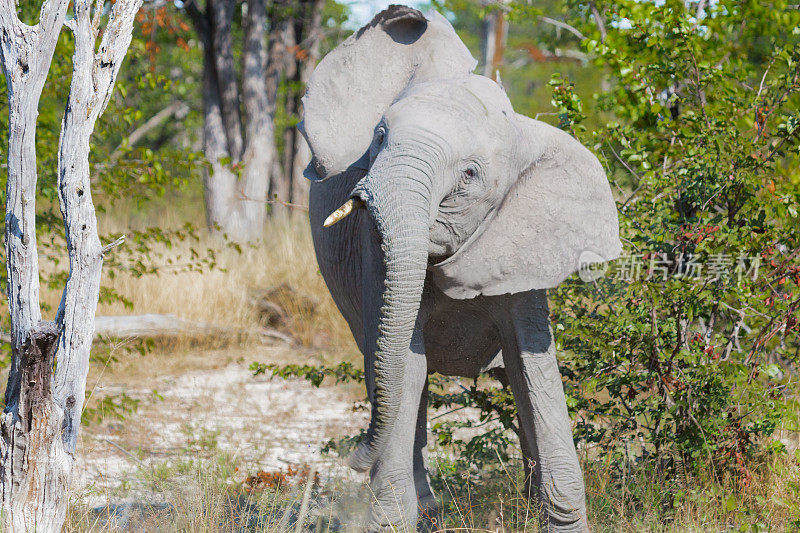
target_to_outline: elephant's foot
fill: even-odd
[[[559,494],[551,487],[543,487],[538,502],[540,531],[548,533],[585,533],[589,531],[584,503],[583,488],[582,485],[569,495],[565,494]]]
[[[370,485],[372,496],[366,528],[368,533],[389,531],[402,532],[411,532],[415,531],[418,518],[418,503],[409,464],[409,471],[402,470],[374,473]]]
[[[581,477],[573,476],[568,461],[546,461],[541,465],[537,465],[528,458],[525,465],[526,482],[525,489],[532,507],[536,509],[539,517],[540,531],[545,532],[567,533],[578,532],[585,533],[589,531],[586,512],[584,484]],[[530,452],[531,448],[527,440],[523,435],[521,442],[525,450]],[[540,453],[540,459],[544,458]]]
[[[431,495],[430,501],[425,501],[425,498],[420,498],[418,502],[419,510],[419,518],[417,527],[417,531],[421,533],[431,533],[440,529],[441,519],[441,510],[438,504]]]

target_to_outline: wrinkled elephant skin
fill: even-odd
[[[420,517],[429,522],[437,515],[425,465],[428,372],[471,377],[489,369],[512,389],[518,409],[529,496],[538,506],[543,531],[588,531],[583,480],[576,453],[551,331],[545,289],[556,286],[579,268],[586,257],[607,262],[620,254],[616,207],[603,169],[593,154],[563,131],[515,113],[502,88],[490,79],[470,73],[476,63],[443,16],[392,5],[321,60],[308,84],[302,128],[315,157],[305,172],[311,181],[310,220],[319,268],[364,357],[366,381],[373,412],[366,439],[350,457],[353,468],[369,472],[373,497],[366,530],[414,530]]]

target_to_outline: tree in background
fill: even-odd
[[[482,75],[496,80],[498,68],[502,62],[507,38],[507,22],[505,16],[505,6],[503,2],[486,2],[487,9],[481,24],[481,40],[479,66]]]
[[[306,84],[320,57],[320,42],[322,38],[322,17],[325,0],[300,0],[298,7],[294,9],[287,26],[287,44],[292,52],[286,55],[287,66],[285,76],[287,84],[285,103],[285,112],[287,117],[294,117],[284,132],[282,170],[275,173],[276,180],[283,183],[284,196],[292,203],[307,206],[309,189],[308,180],[303,177],[303,171],[311,159],[310,149],[295,125],[302,119],[300,101],[304,93]],[[284,191],[290,186],[288,194]],[[276,193],[277,197],[281,197],[281,193]]]
[[[204,174],[207,222],[210,227],[225,233],[232,239],[245,241],[258,240],[264,224],[270,171],[275,153],[273,122],[275,100],[267,91],[266,7],[263,0],[250,0],[243,11],[242,75],[240,88],[234,57],[233,22],[237,3],[233,0],[208,0],[202,11],[193,0],[185,4],[204,49],[203,64],[203,113],[204,117],[203,150],[209,165]],[[240,105],[244,106],[246,121],[242,122]]]
[[[34,27],[20,21],[15,1],[7,0],[0,3],[0,54],[7,87],[9,107],[8,171],[5,227],[12,356],[0,439],[0,486],[5,531],[59,531],[66,512],[87,375],[103,257],[109,247],[101,247],[90,189],[90,138],[96,121],[108,104],[120,68],[131,41],[133,20],[143,0],[118,0],[113,6],[86,0],[74,0],[73,17],[65,22],[69,0],[48,0],[43,3],[38,22]],[[36,125],[39,101],[63,24],[69,25],[74,37],[72,79],[63,118],[58,153],[57,188],[71,269],[54,322],[43,322],[39,301],[39,275],[36,230]],[[101,21],[108,17],[100,39]]]
[[[265,0],[251,0],[241,3],[231,0],[208,0],[202,8],[193,0],[183,6],[191,18],[204,49],[203,73],[204,129],[203,151],[209,164],[204,177],[207,220],[209,227],[219,230],[234,240],[253,241],[260,238],[267,212],[266,207],[269,201],[275,214],[284,214],[292,204],[305,205],[307,198],[307,187],[301,175],[308,152],[292,124],[282,130],[282,150],[278,151],[275,142],[275,118],[280,83],[283,78],[288,86],[283,112],[288,118],[298,113],[299,93],[318,57],[323,0],[277,0],[267,5]],[[242,21],[241,69],[236,68],[234,46],[239,10]]]

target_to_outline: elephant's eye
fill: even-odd
[[[475,169],[470,167],[465,170],[464,173],[465,178],[470,179],[476,178],[477,172]]]

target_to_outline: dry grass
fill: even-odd
[[[263,244],[237,252],[205,238],[196,248],[217,245],[219,269],[202,272],[175,272],[138,278],[122,272],[106,283],[135,303],[133,313],[171,313],[183,318],[245,329],[268,325],[256,301],[265,296],[285,310],[289,321],[281,326],[297,338],[303,346],[266,348],[245,339],[240,342],[159,342],[147,356],[125,350],[126,342],[111,347],[117,362],[93,365],[88,388],[100,389],[103,383],[136,384],[161,375],[222,368],[232,363],[245,364],[253,360],[291,362],[356,359],[357,352],[347,326],[336,309],[319,274],[305,220],[268,224]],[[732,478],[717,480],[703,472],[667,479],[651,469],[631,467],[621,479],[602,456],[584,460],[590,521],[594,531],[755,531],[787,531],[800,529],[800,458],[789,456],[766,458],[751,466],[753,477],[747,486]],[[81,497],[75,497],[65,531],[119,531],[119,516],[129,517],[124,531],[285,531],[297,516],[303,487],[285,487],[281,490],[252,493],[242,492],[241,481],[252,465],[240,464],[221,451],[208,450],[201,460],[181,454],[140,470],[141,481],[156,504],[133,505],[111,513],[89,507]],[[535,513],[519,492],[518,465],[512,465],[477,483],[439,470],[440,495],[448,512],[443,528],[454,531],[536,531]],[[355,483],[329,478],[314,491],[314,506],[307,523],[342,531],[354,531],[367,494]],[[106,496],[111,502],[150,501],[125,492],[125,486]],[[132,312],[118,303],[100,305],[98,314],[127,314]],[[188,245],[180,244],[164,255],[179,262],[189,252]],[[109,219],[104,222],[106,230],[124,231],[132,222]],[[43,301],[56,305],[61,293],[43,292]],[[161,220],[163,227],[174,226],[177,221]],[[437,452],[437,461],[446,461],[447,453]]]
[[[164,265],[169,260],[182,264],[190,254],[189,248],[200,250],[215,248],[218,268],[195,272],[183,271],[138,277],[123,272],[105,283],[132,300],[136,313],[172,313],[186,319],[245,328],[259,325],[261,320],[255,301],[266,291],[272,290],[276,301],[293,319],[293,334],[307,346],[319,344],[319,331],[331,336],[330,342],[347,345],[349,334],[347,327],[331,300],[317,267],[307,222],[297,219],[288,221],[272,221],[267,226],[263,242],[257,245],[241,247],[241,252],[207,237],[200,243],[178,243],[168,252],[162,249],[155,251],[165,254],[158,260]],[[131,312],[118,303],[101,305],[97,314],[123,314]],[[338,332],[348,334],[339,336]]]
[[[753,476],[746,484],[740,477],[728,476],[718,479],[708,470],[667,477],[652,467],[630,469],[625,478],[612,475],[607,463],[596,461],[584,467],[590,518],[596,531],[623,531],[627,532],[652,531],[676,532],[689,531],[797,531],[800,527],[800,455],[767,455],[748,464]]]
[[[702,473],[688,475],[682,480],[662,478],[650,468],[632,466],[629,477],[624,481],[614,476],[598,462],[583,465],[586,478],[590,526],[596,532],[796,531],[800,525],[800,466],[795,458],[774,456],[751,465],[757,473],[747,487],[732,479],[717,482]],[[266,532],[294,530],[300,509],[304,482],[264,491],[246,492],[237,480],[242,478],[230,456],[222,454],[205,463],[190,460],[151,468],[142,472],[143,479],[164,498],[156,503],[135,506],[91,509],[78,502],[72,505],[66,531],[115,531],[114,520],[126,519],[125,531],[161,531],[204,532],[241,531]],[[447,487],[439,493],[447,513],[436,531],[499,532],[538,532],[535,509],[520,493],[519,464],[506,465],[487,480],[464,480],[459,475],[443,478],[435,466],[440,457],[433,459],[435,481]],[[323,477],[312,493],[310,511],[304,515],[305,531],[357,531],[369,490],[351,481],[327,479]]]
[[[100,303],[97,315],[158,314],[173,314],[185,320],[208,323],[238,331],[253,331],[260,327],[271,327],[290,334],[301,347],[279,347],[269,352],[272,361],[300,362],[304,359],[325,360],[359,359],[348,327],[332,300],[317,267],[307,221],[300,215],[289,220],[268,222],[262,243],[237,249],[204,233],[200,237],[200,242],[176,241],[170,246],[158,245],[151,250],[148,266],[161,266],[159,273],[141,276],[118,269],[111,276],[107,268],[102,283],[133,303],[132,311],[121,302]],[[116,364],[93,368],[90,383],[101,373],[105,379],[140,377],[144,379],[165,373],[178,373],[190,370],[220,368],[233,361],[263,361],[263,351],[256,339],[233,335],[229,338],[161,339],[152,346],[147,357],[140,357],[135,349],[137,342],[128,340],[104,348],[112,352]],[[142,229],[143,222],[106,216],[100,223],[105,233],[129,233],[131,228]],[[54,312],[61,297],[60,287],[49,289],[43,285],[41,301]],[[179,227],[178,222],[165,211],[149,221],[164,228]],[[210,248],[217,265],[211,269],[192,257],[192,250],[198,250],[201,260]],[[279,316],[265,312],[259,301],[266,300],[284,311]],[[59,265],[43,263],[43,269],[65,268],[67,262],[62,260]],[[186,269],[188,263],[201,264],[202,271]],[[115,212],[126,213],[129,209],[122,207]]]
[[[117,291],[133,303],[135,313],[171,313],[185,319],[243,328],[258,326],[262,321],[255,301],[267,292],[294,320],[294,335],[306,345],[320,344],[319,334],[324,331],[326,345],[349,346],[349,331],[331,299],[317,266],[307,220],[303,214],[284,220],[269,220],[265,228],[263,241],[255,245],[242,245],[240,250],[199,230],[200,241],[172,239],[170,246],[161,244],[151,245],[146,257],[137,249],[130,252],[111,251],[124,259],[141,259],[145,266],[160,268],[158,273],[141,276],[119,269],[104,272],[103,285]],[[167,210],[150,217],[146,226],[139,217],[118,218],[117,213],[126,213],[131,209],[119,205],[112,215],[101,216],[99,224],[104,234],[117,235],[154,226],[168,230],[180,228],[182,224]],[[45,306],[55,311],[61,297],[61,286],[48,289],[45,285],[40,298]],[[121,302],[99,304],[98,315],[131,314]],[[65,270],[67,265],[64,257],[60,257],[57,265],[42,258],[42,268],[45,273]],[[212,257],[207,251],[213,254],[216,266],[209,268],[202,259]],[[203,270],[190,271],[190,265]]]

